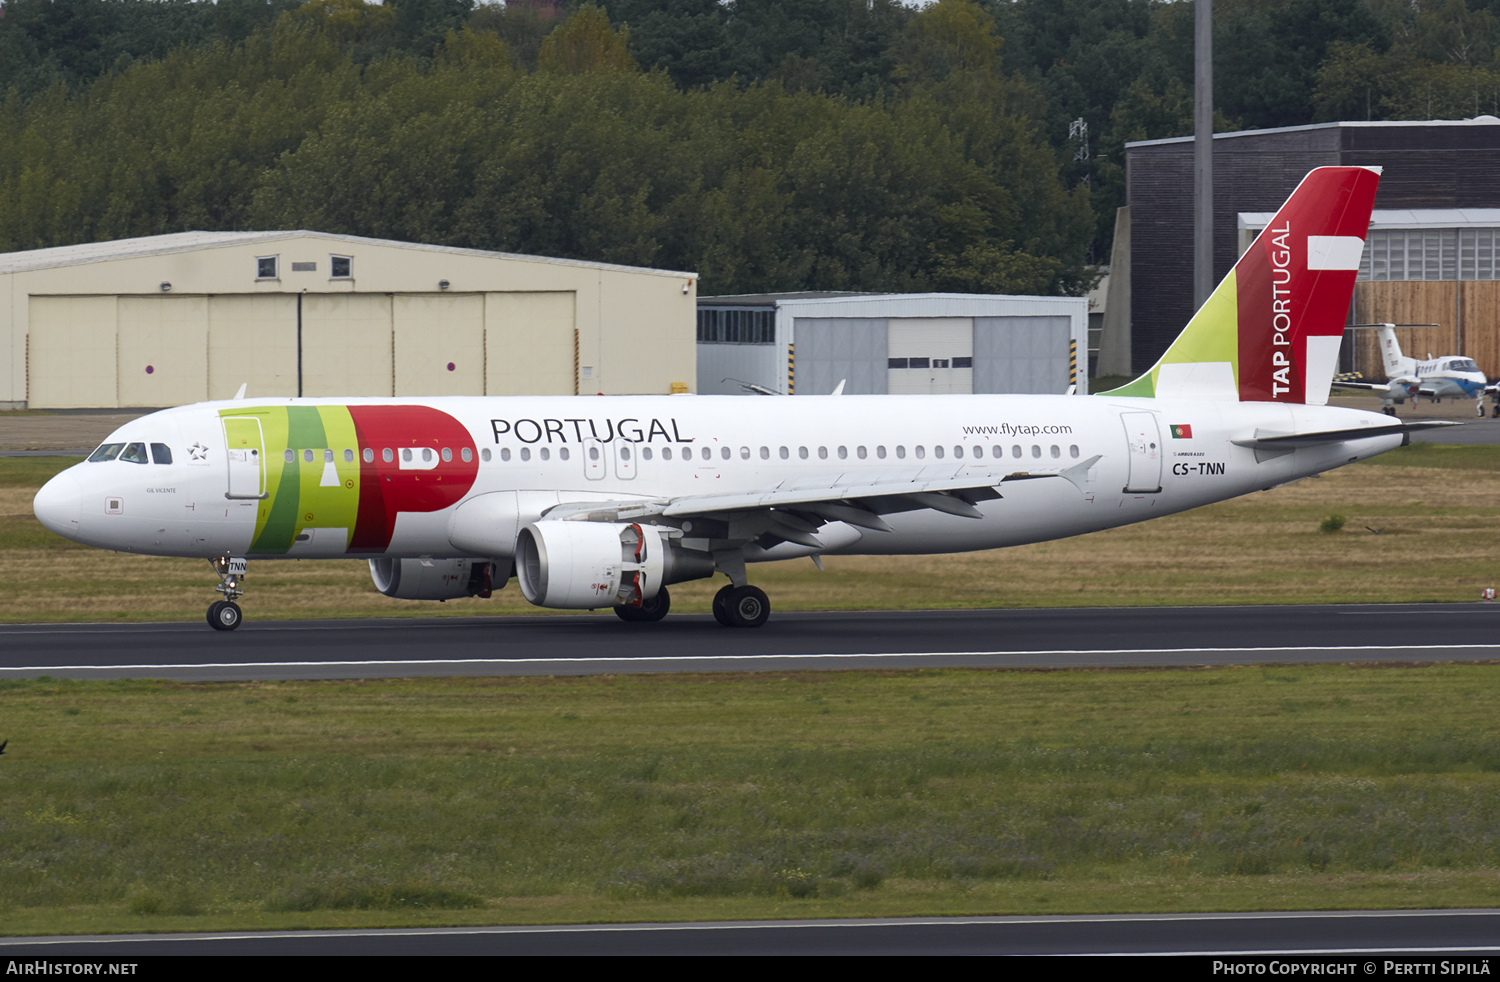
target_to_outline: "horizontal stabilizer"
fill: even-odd
[[[1237,446],[1258,449],[1290,449],[1300,446],[1316,446],[1398,434],[1408,434],[1413,431],[1442,427],[1465,425],[1459,422],[1428,420],[1358,428],[1294,434],[1267,433],[1257,430],[1255,437],[1235,439],[1230,442]]]

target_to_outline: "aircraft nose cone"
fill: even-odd
[[[77,539],[81,510],[81,488],[76,478],[66,471],[55,476],[40,489],[34,498],[33,511],[39,521],[50,531],[68,538]]]

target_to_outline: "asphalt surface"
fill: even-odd
[[[1367,959],[1382,967],[1391,955],[1467,954],[1469,965],[1500,960],[1482,954],[1500,952],[1500,910],[1384,911],[934,918],[673,924],[621,924],[503,927],[32,938],[0,945],[0,954],[10,957],[151,957],[169,955],[332,955],[337,956],[450,955],[964,955],[1141,954],[1256,955],[1296,953],[1348,956],[1362,975]]]
[[[1213,607],[781,613],[760,629],[724,629],[706,615],[672,615],[658,624],[627,624],[610,615],[265,622],[249,619],[235,632],[215,632],[204,623],[121,625],[11,625],[0,627],[0,678],[50,676],[77,678],[151,677],[192,680],[316,679],[472,675],[576,675],[654,672],[723,672],[963,666],[989,667],[1156,666],[1299,662],[1411,662],[1500,660],[1500,604],[1258,607]]]

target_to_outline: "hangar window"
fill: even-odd
[[[154,463],[159,464],[170,464],[173,462],[171,452],[167,445],[159,443],[153,443],[150,445],[151,455]]]
[[[256,257],[256,279],[278,279],[279,256],[274,256]]]
[[[775,309],[732,309],[712,308],[697,310],[697,341],[712,343],[759,344],[774,344],[775,324]]]
[[[330,255],[330,276],[335,279],[352,278],[352,257]]]
[[[972,357],[956,357],[952,359],[952,367],[956,369],[965,368],[972,369]]]

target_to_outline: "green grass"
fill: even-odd
[[[214,684],[34,681],[0,687],[0,716],[11,743],[0,772],[4,850],[0,855],[0,925],[14,933],[351,925],[1191,909],[1490,906],[1500,902],[1500,665],[1415,667],[1312,666],[1115,672],[961,670],[626,677]]]
[[[0,488],[30,488],[37,489],[54,475],[82,461],[80,457],[10,457],[0,458]]]

